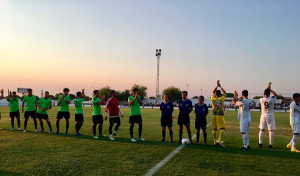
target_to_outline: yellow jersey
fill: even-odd
[[[213,112],[213,115],[224,115],[224,103],[226,96],[226,94],[223,94],[221,97],[217,98],[215,96],[211,96],[211,100]]]

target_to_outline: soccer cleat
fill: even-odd
[[[76,136],[80,136],[81,134],[77,132],[75,134]]]
[[[191,139],[190,144],[194,144],[192,140]]]
[[[259,144],[259,148],[263,148],[263,145],[261,144]]]
[[[295,148],[296,149],[291,149],[291,153],[292,152],[300,153],[300,151]]]
[[[14,131],[16,129],[12,128],[11,127],[10,131]]]
[[[248,150],[248,148],[244,147],[242,147],[241,150],[244,151]]]
[[[217,142],[213,145],[216,146],[217,146],[217,147],[221,145]]]
[[[110,140],[114,141],[115,140],[111,134],[109,137]]]
[[[269,145],[269,148],[272,148],[272,145]]]
[[[142,137],[139,137],[139,140],[144,141],[146,140]]]
[[[18,129],[20,132],[22,130],[19,126]]]
[[[225,148],[224,141],[221,141],[219,144],[220,147]]]
[[[133,138],[131,138],[132,143],[133,142],[135,142],[137,141]]]
[[[37,133],[39,131],[36,129],[35,128],[34,133]]]
[[[98,136],[99,138],[104,137],[106,137],[106,135],[100,134]]]
[[[28,131],[25,130],[22,132],[26,133]]]
[[[56,134],[59,134],[59,131],[57,131]]]
[[[48,133],[52,134],[54,132],[51,131]]]
[[[116,138],[118,138],[116,131],[115,131],[111,134]]]
[[[165,142],[165,139],[162,139],[161,142]]]
[[[176,143],[181,144],[182,143],[182,139],[181,139]]]
[[[67,131],[66,133],[65,131],[64,135],[68,135]]]
[[[287,148],[293,149],[291,148],[293,147],[289,144],[287,144]]]
[[[251,149],[249,144],[247,147],[247,149]]]
[[[98,139],[98,137],[97,136],[93,136],[94,139]]]

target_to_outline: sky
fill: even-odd
[[[261,95],[269,81],[273,83],[272,89],[279,93],[288,96],[295,92],[300,92],[299,70],[300,62],[300,52],[299,48],[300,38],[300,1],[288,0],[217,1],[201,1],[153,0],[149,1],[119,0],[108,1],[85,0],[48,0],[41,1],[29,0],[0,0],[0,88],[14,90],[18,87],[33,88],[37,95],[41,89],[50,91],[50,95],[61,91],[65,87],[69,87],[73,93],[84,88],[90,93],[95,88],[99,88],[109,85],[112,89],[121,90],[130,89],[133,84],[140,84],[148,87],[148,96],[154,96],[156,85],[156,64],[155,49],[162,49],[162,54],[160,62],[160,91],[172,85],[183,90],[188,88],[190,97],[201,94],[209,96],[214,88],[217,80],[221,80],[222,87],[228,92],[240,91],[248,88],[250,96]]]

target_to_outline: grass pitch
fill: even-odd
[[[147,140],[144,142],[138,141],[133,144],[130,140],[128,119],[129,115],[129,109],[122,109],[124,115],[118,133],[119,138],[115,141],[110,141],[107,136],[96,140],[92,138],[92,108],[88,107],[84,107],[85,122],[80,132],[85,135],[79,137],[75,136],[74,107],[71,107],[71,114],[69,135],[64,135],[48,134],[49,129],[47,125],[44,121],[45,133],[33,133],[33,122],[30,118],[27,129],[27,134],[20,131],[10,131],[9,107],[0,107],[0,111],[2,115],[0,122],[0,175],[142,175],[158,163],[180,145],[176,143],[170,143],[168,132],[166,134],[166,138],[167,142],[161,143],[160,111],[157,109],[142,109],[143,125],[143,137]],[[258,129],[260,112],[251,112],[252,120],[250,131],[250,145],[252,149],[247,151],[240,151],[242,144],[242,138],[239,132],[239,123],[237,120],[237,112],[226,111],[225,115],[226,123],[226,131],[224,139],[226,148],[218,148],[214,146],[211,133],[211,126],[208,127],[208,142],[209,146],[203,146],[203,136],[199,137],[201,145],[187,145],[167,163],[154,174],[157,175],[272,175],[300,175],[300,154],[291,152],[286,148],[286,144],[291,140],[292,136],[289,124],[289,113],[275,113],[277,129],[274,133],[274,142],[273,149],[266,148],[262,149],[258,149]],[[57,110],[57,106],[48,112],[54,132],[56,130],[55,123]],[[173,122],[174,140],[178,141],[178,127],[175,120]],[[105,121],[102,133],[108,136],[108,121]],[[194,114],[191,113],[191,125],[192,133],[195,134],[194,123]],[[65,127],[65,122],[63,119],[60,124],[60,131],[64,133]],[[264,146],[268,146],[268,133],[265,131],[264,140]],[[23,130],[24,121],[23,114],[21,114],[21,126]],[[137,139],[138,131],[138,125],[134,130],[134,135]],[[179,110],[175,110],[173,116],[177,116]],[[208,116],[208,124],[211,120],[211,112]],[[187,137],[186,130],[184,130],[184,137]],[[40,129],[39,122],[38,129]]]

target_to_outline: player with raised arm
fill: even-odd
[[[224,103],[226,96],[226,91],[222,88],[219,79],[217,82],[217,85],[213,91],[213,95],[211,96],[211,100],[213,112],[212,119],[212,126],[213,130],[212,133],[214,141],[215,146],[219,146],[224,148],[225,146],[224,147],[223,137],[225,133],[225,127],[224,108]],[[218,129],[220,129],[219,135],[219,139],[217,140],[216,134]],[[221,91],[216,89],[220,88],[221,90]],[[221,93],[222,90],[223,96]]]
[[[120,113],[122,118],[123,118],[123,114],[121,110],[119,108],[119,103],[117,97],[116,91],[115,90],[111,90],[111,97],[107,100],[105,110],[105,122],[107,119],[107,112],[109,109],[109,136],[110,140],[115,140],[114,137],[117,138],[117,131],[119,128],[121,124],[120,121],[120,117],[119,113]],[[113,133],[112,131],[113,125],[115,124],[116,123],[115,129]]]
[[[244,146],[240,149],[242,150],[246,150],[250,149],[249,140],[249,136],[248,134],[250,126],[251,120],[250,110],[251,108],[251,100],[248,99],[248,92],[247,90],[243,90],[242,93],[242,99],[239,99],[236,90],[234,93],[234,100],[233,98],[232,104],[235,105],[239,107],[238,115],[238,119],[240,122],[240,132],[242,135],[243,142]]]
[[[57,106],[58,104],[59,108],[57,115],[56,126],[57,129],[56,134],[59,134],[59,124],[61,119],[65,118],[66,124],[66,130],[65,135],[69,134],[68,133],[69,125],[70,114],[69,105],[71,100],[70,98],[69,91],[71,91],[67,88],[64,88],[63,90],[63,94],[58,97]]]
[[[294,100],[290,105],[290,124],[292,128],[293,137],[289,144],[288,143],[287,147],[292,149],[290,151],[299,153],[300,151],[296,149],[296,147],[297,141],[300,135],[300,95],[299,93],[295,93],[294,95],[293,93],[293,100]]]
[[[76,94],[76,98],[74,99],[75,111],[75,119],[76,123],[75,128],[76,132],[75,135],[80,136],[81,134],[80,135],[79,131],[82,126],[84,121],[83,111],[83,107],[82,103],[86,100],[85,99],[84,89],[82,89],[81,93],[79,90]]]
[[[29,117],[31,117],[33,119],[35,128],[34,133],[38,132],[37,128],[37,124],[36,115],[37,105],[38,97],[32,94],[32,89],[27,89],[27,91],[28,95],[25,95],[23,99],[22,108],[22,113],[24,113],[25,122],[24,123],[24,131],[22,132],[27,132],[26,130]],[[24,106],[26,102],[25,114],[24,111]]]
[[[202,130],[204,141],[204,145],[207,145],[207,131],[206,133],[207,125],[207,120],[206,118],[209,112],[208,109],[207,105],[204,102],[204,96],[199,96],[199,101],[196,105],[195,103],[195,115],[196,113],[195,127],[197,131],[196,136],[197,136],[197,140],[196,144],[199,144],[200,130],[201,128]]]
[[[99,130],[99,137],[103,136],[102,134],[103,118],[101,109],[101,105],[104,105],[105,103],[105,95],[102,96],[100,100],[99,91],[100,90],[94,90],[93,93],[92,103],[93,103],[93,136],[94,139],[98,139],[97,135],[96,137],[96,132],[97,124],[99,124],[98,128]]]
[[[145,141],[143,137],[141,136],[142,132],[142,121],[140,105],[142,105],[142,101],[140,96],[138,95],[139,91],[137,88],[134,88],[133,91],[133,96],[129,96],[128,101],[130,108],[130,116],[129,120],[130,126],[130,134],[132,143],[137,141],[133,138],[133,132],[134,124],[137,123],[138,123],[139,127],[139,138],[141,141]]]
[[[187,98],[188,93],[187,91],[183,91],[182,94],[182,98],[183,99],[179,100],[179,111],[178,120],[177,122],[179,126],[179,139],[178,143],[180,143],[182,142],[183,126],[184,124],[186,127],[186,128],[190,141],[191,144],[193,144],[190,127],[190,117],[189,115],[190,113],[193,109],[192,102],[188,99]]]
[[[168,97],[165,93],[164,97],[164,101],[160,104],[161,115],[161,119],[162,135],[163,138],[161,142],[165,142],[166,126],[168,126],[169,133],[171,141],[172,143],[173,141],[173,133],[172,129],[173,123],[172,115],[174,108],[173,103],[171,101],[170,102]]]
[[[269,134],[269,148],[272,148],[273,144],[273,140],[274,136],[273,132],[276,128],[274,114],[274,107],[277,94],[271,89],[271,85],[272,83],[270,82],[267,88],[267,89],[264,90],[264,97],[262,98],[260,98],[261,110],[261,115],[259,129],[260,127],[259,138],[259,147],[262,148],[263,148],[262,141],[263,143],[263,136],[266,126],[268,126]],[[274,96],[270,97],[271,92]]]
[[[16,117],[18,126],[18,130],[21,130],[20,124],[20,120],[19,105],[19,101],[20,97],[16,95],[16,92],[14,91],[12,92],[10,92],[8,97],[7,100],[10,104],[10,109],[11,125],[12,126],[11,131],[15,130],[14,129],[14,117]]]
[[[52,102],[50,98],[49,97],[49,93],[50,92],[46,91],[44,97],[41,97],[38,101],[37,118],[39,119],[41,128],[42,129],[41,132],[44,132],[43,119],[46,120],[47,123],[50,130],[49,134],[50,133],[52,133],[51,123],[50,123],[48,115],[47,110],[50,110],[52,107]]]

